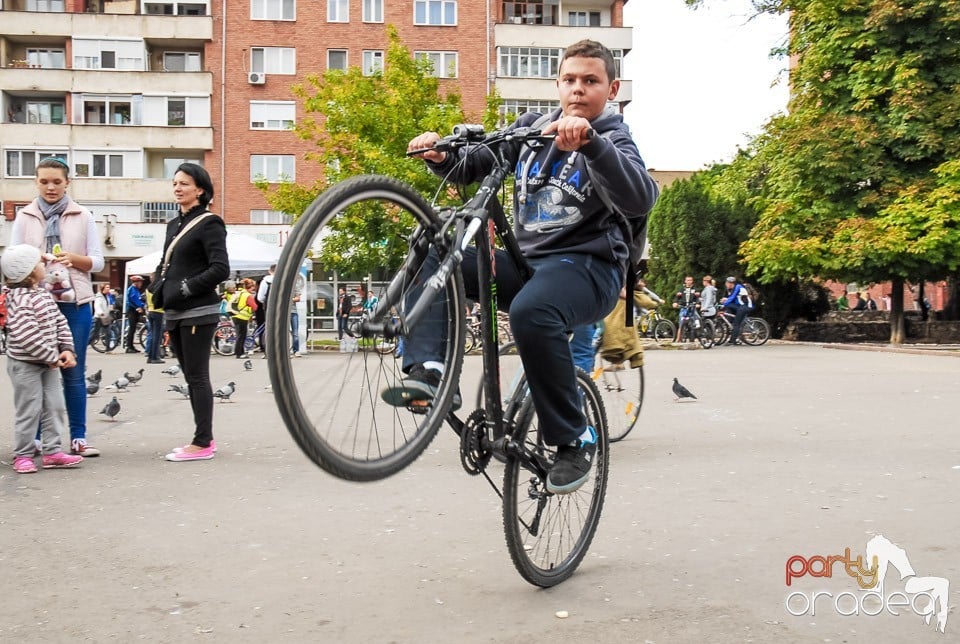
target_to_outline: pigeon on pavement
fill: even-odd
[[[175,376],[180,373],[181,370],[179,365],[173,365],[164,369],[163,369],[161,373],[172,376]]]
[[[142,368],[136,372],[132,374],[128,372],[124,372],[124,377],[128,380],[130,384],[135,384],[139,382],[143,377],[144,369]]]
[[[125,391],[130,382],[126,377],[122,376],[115,381],[110,385],[108,385],[108,388],[113,388],[119,391]]]
[[[115,395],[110,402],[105,405],[105,407],[98,413],[108,416],[112,421],[116,416],[120,411],[121,407],[119,401]]]
[[[190,398],[189,387],[185,382],[184,384],[170,384],[168,391],[173,391],[178,393],[182,395],[186,398]]]
[[[246,371],[249,371],[253,369],[253,365],[252,360],[248,359],[243,362],[243,366]]]
[[[213,395],[218,398],[222,400],[229,400],[231,395],[235,392],[236,383],[232,381],[227,384],[221,387],[215,391]]]
[[[87,377],[87,381],[93,383],[100,383],[102,378],[102,368],[96,372],[88,376]]]
[[[672,391],[676,397],[675,402],[685,398],[697,399],[697,397],[693,394],[685,387],[679,383],[677,378],[674,378],[673,381]]]
[[[97,393],[100,387],[99,382],[88,382],[86,386],[86,391],[88,396],[91,396]]]

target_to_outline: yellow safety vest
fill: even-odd
[[[228,298],[232,316],[240,320],[249,321],[253,315],[252,307],[249,306],[247,298],[251,295],[245,290],[238,290]],[[243,304],[240,303],[242,300]]]

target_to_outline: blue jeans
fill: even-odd
[[[147,328],[148,330],[146,351],[150,360],[157,360],[161,358],[163,342],[163,312],[151,311],[147,313]]]
[[[292,336],[292,353],[299,353],[299,313],[293,310],[290,315],[290,328]]]
[[[624,280],[619,266],[590,255],[571,253],[534,259],[529,262],[536,272],[529,281],[523,284],[516,266],[504,251],[496,251],[497,300],[499,308],[510,312],[510,322],[546,443],[553,446],[569,444],[582,434],[586,425],[577,389],[575,371],[568,335],[573,329],[602,320],[613,308]],[[445,299],[440,296],[405,339],[403,360],[405,370],[417,363],[443,360],[446,328]],[[468,247],[461,265],[467,298],[480,300],[475,247]],[[422,279],[430,278],[438,263],[432,249],[419,275]],[[413,294],[419,290],[414,283]]]
[[[573,332],[572,338],[570,342],[570,346],[574,365],[582,369],[588,373],[592,372],[595,361],[595,354],[594,339],[597,325],[594,323],[577,327]]]
[[[77,365],[71,369],[61,369],[63,390],[69,422],[71,439],[86,439],[86,420],[87,398],[85,378],[85,362],[89,340],[93,324],[92,304],[59,303],[60,312],[64,315],[68,323],[74,343]]]

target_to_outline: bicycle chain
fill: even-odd
[[[483,409],[475,409],[467,418],[462,427],[460,435],[460,451],[461,463],[464,469],[469,475],[474,476],[483,473],[492,455],[489,450],[484,450],[481,446],[481,440],[485,431],[485,413]]]

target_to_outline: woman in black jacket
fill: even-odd
[[[212,431],[213,395],[209,372],[210,348],[219,317],[220,297],[215,288],[229,276],[229,261],[226,246],[226,229],[222,218],[206,210],[214,195],[212,182],[206,170],[197,164],[183,163],[178,168],[173,179],[174,197],[180,208],[179,216],[168,223],[163,258],[156,270],[157,283],[171,346],[187,381],[195,424],[195,434],[190,444],[172,449],[165,459],[175,462],[212,459],[216,450]],[[175,243],[168,261],[165,255],[176,237]]]

